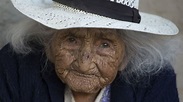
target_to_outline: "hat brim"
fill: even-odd
[[[150,33],[154,34],[165,35],[174,35],[178,33],[179,31],[175,24],[174,24],[170,21],[159,16],[154,15],[146,13],[140,12],[141,18],[141,22],[139,23],[135,23],[124,21],[117,20],[93,14],[78,10],[72,8],[55,2],[51,0],[11,0],[14,6],[21,12],[25,15],[43,24],[44,25],[54,29],[58,29],[79,28],[104,28],[117,29],[121,29],[137,31]]]

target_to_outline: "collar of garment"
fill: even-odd
[[[108,85],[108,86],[103,88],[98,95],[94,102],[110,102],[110,85]],[[65,98],[64,102],[75,102],[73,95],[69,87],[67,85],[65,89],[64,100]]]

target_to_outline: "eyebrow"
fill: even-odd
[[[111,40],[115,39],[114,36],[114,32],[110,31],[102,31],[98,34],[100,34],[99,37],[109,39],[110,40],[111,38]],[[115,33],[116,35],[116,32]]]

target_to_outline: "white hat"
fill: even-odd
[[[14,6],[21,12],[25,15],[51,28],[57,29],[78,28],[102,28],[123,29],[137,31],[163,35],[173,35],[177,34],[179,30],[178,29],[175,24],[168,20],[158,16],[141,12],[138,12],[138,8],[139,0],[11,0]]]

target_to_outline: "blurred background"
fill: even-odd
[[[177,25],[180,30],[179,34],[178,36],[182,37],[183,40],[183,4],[183,0],[140,0],[140,5],[139,7],[140,11],[147,12],[153,14],[159,15],[172,21]],[[8,31],[6,29],[11,26],[12,26],[18,22],[25,18],[26,17],[16,10],[14,8],[10,2],[10,0],[0,0],[0,49],[5,43],[5,39],[4,34],[5,36]],[[183,102],[183,49],[182,52],[178,53],[175,63],[175,71],[177,74],[177,85],[179,93],[180,102]],[[182,45],[179,47],[183,47],[183,43]]]

